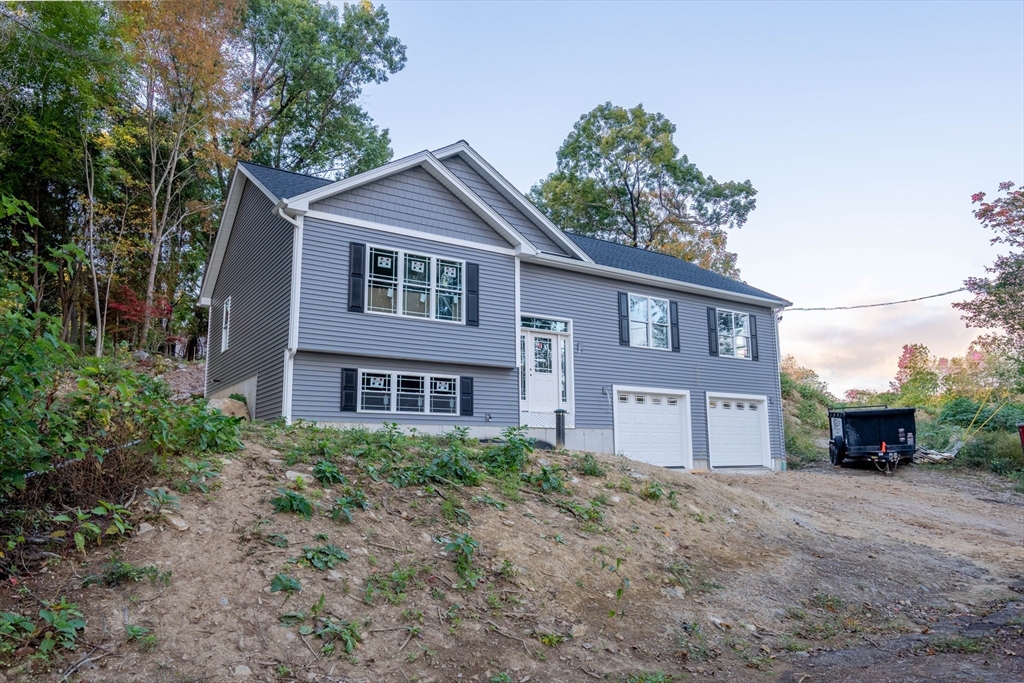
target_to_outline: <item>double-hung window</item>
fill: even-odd
[[[746,358],[751,358],[750,329],[749,314],[725,310],[717,309],[718,333],[718,356]]]
[[[227,351],[229,347],[229,339],[231,316],[231,309],[232,299],[229,295],[224,301],[222,307],[222,319],[221,342],[221,352]]]
[[[458,415],[458,377],[440,376],[395,372],[360,371],[359,387],[359,412],[415,413]]]
[[[368,251],[367,311],[410,317],[463,323],[465,293],[464,262],[400,250],[371,247]]]
[[[669,300],[629,294],[629,314],[630,346],[647,347],[668,350],[670,346],[670,333]]]

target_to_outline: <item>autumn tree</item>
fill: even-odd
[[[144,153],[142,160],[149,203],[149,239],[150,255],[145,293],[145,307],[138,344],[139,349],[146,347],[152,322],[158,269],[165,239],[185,227],[185,222],[192,214],[213,208],[189,202],[189,191],[199,184],[217,151],[213,133],[231,108],[233,96],[228,77],[230,70],[227,48],[238,24],[241,9],[235,0],[193,0],[187,2],[159,1],[128,3],[124,10],[128,26],[128,38],[134,49],[136,93],[134,105],[140,112]]]
[[[952,304],[965,313],[964,318],[969,326],[1002,330],[1010,349],[1021,363],[1024,375],[1024,287],[1024,188],[1016,190],[1013,182],[1004,182],[999,185],[1000,196],[988,202],[986,193],[980,192],[973,195],[972,202],[979,206],[973,213],[982,226],[996,233],[990,242],[1009,247],[1010,253],[997,256],[992,266],[986,268],[991,277],[971,277],[964,282],[965,286],[975,297],[971,300]]]
[[[580,118],[558,151],[556,171],[531,189],[531,198],[559,227],[574,233],[594,236],[636,247],[666,253],[733,277],[738,276],[735,254],[728,251],[726,229],[742,227],[755,205],[755,190],[750,182],[720,182],[702,173],[672,141],[677,127],[660,113],[648,113],[641,105],[628,109],[606,102]]]
[[[341,7],[312,0],[250,0],[236,47],[236,74],[240,87],[237,109],[238,125],[226,141],[233,153],[264,164],[300,172],[346,176],[380,166],[390,160],[392,154],[388,129],[379,129],[359,103],[364,85],[382,83],[406,65],[405,46],[391,34],[387,11],[365,0]]]

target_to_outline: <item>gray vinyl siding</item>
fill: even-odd
[[[497,246],[510,247],[509,243],[437,180],[421,168],[416,167],[321,200],[311,205],[310,209],[381,223]]]
[[[539,227],[509,201],[460,157],[456,155],[441,162],[522,235],[541,251],[561,255],[568,255],[565,249],[559,246]]]
[[[518,376],[516,370],[447,363],[426,363],[415,361],[389,360],[374,356],[357,356],[300,352],[295,356],[292,415],[294,419],[331,422],[364,422],[375,425],[385,421],[405,424],[474,425],[509,426],[518,424]],[[363,370],[404,371],[412,373],[467,377],[473,377],[474,389],[474,415],[470,417],[450,415],[431,415],[408,413],[365,413],[340,411],[342,368],[354,368]]]
[[[256,419],[273,419],[281,415],[284,350],[287,346],[293,230],[284,220],[272,214],[273,203],[254,185],[246,181],[211,302],[207,382],[207,394],[254,376],[258,375],[255,414]],[[221,353],[221,330],[224,300],[229,296],[232,300],[228,350]]]
[[[517,322],[515,318],[514,277],[515,260],[513,256],[336,223],[308,217],[304,221],[300,299],[299,349],[348,354],[371,351],[375,357],[445,363],[453,362],[507,368],[515,366]],[[373,313],[349,313],[348,308],[349,246],[351,242],[410,251],[433,256],[458,259],[479,264],[480,285],[479,304],[479,328],[461,324]]]
[[[627,385],[690,390],[694,458],[706,458],[708,454],[708,436],[705,398],[707,391],[769,396],[769,425],[772,457],[782,457],[782,420],[778,381],[778,346],[770,308],[740,304],[526,263],[521,265],[521,310],[530,314],[564,318],[573,320],[573,341],[577,351],[574,355],[576,428],[611,428],[613,424],[612,385]],[[619,344],[617,294],[621,291],[664,298],[679,302],[680,352],[623,346]],[[759,361],[709,356],[706,309],[710,306],[757,315]]]

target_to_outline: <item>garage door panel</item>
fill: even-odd
[[[762,466],[764,462],[764,452],[765,446],[763,424],[763,400],[739,399],[715,396],[710,396],[708,403],[708,425],[710,441],[710,458],[712,467],[747,466]]]
[[[687,410],[688,402],[684,396],[670,395],[656,391],[625,391],[619,390],[615,398],[616,448],[630,458],[661,466],[687,466],[690,461],[689,449],[685,442],[684,434],[688,428],[689,415]]]

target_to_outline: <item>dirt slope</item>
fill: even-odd
[[[667,471],[613,457],[601,458],[606,477],[570,476],[571,495],[523,491],[519,503],[491,485],[446,492],[472,517],[467,526],[445,520],[441,497],[424,488],[363,481],[373,508],[355,512],[353,523],[274,512],[269,501],[287,484],[286,469],[307,473],[309,499],[329,501],[305,465],[286,466],[279,453],[254,437],[222,467],[219,490],[184,497],[180,514],[190,527],[180,532],[164,522],[121,548],[124,560],[173,572],[170,585],[82,586],[82,577],[98,572],[104,556],[96,552],[87,563],[62,562],[43,576],[38,595],[67,595],[82,606],[89,623],[81,650],[57,666],[7,670],[6,680],[58,680],[71,669],[70,681],[616,681],[644,672],[735,681],[823,681],[948,680],[1024,681],[1024,610],[1007,586],[1020,579],[1024,558],[1024,496],[998,490],[987,480],[961,480],[910,468],[889,479],[873,472],[820,470],[751,476],[699,475]],[[323,594],[322,614],[355,624],[363,639],[352,655],[320,653],[322,640],[278,619],[285,612],[309,612]],[[462,589],[443,542],[466,531],[480,542],[474,564],[485,572],[475,590]],[[304,549],[329,542],[341,546],[350,558],[326,572],[288,562]],[[554,504],[563,500],[585,505],[604,495],[603,521],[589,524]],[[152,651],[125,641],[124,623],[147,626],[158,638]],[[397,566],[408,587],[372,597],[365,592],[370,575],[385,585]],[[300,579],[302,590],[287,601],[269,586],[280,571]],[[570,466],[570,455],[539,452],[535,464]],[[666,497],[648,501],[638,494],[651,481],[659,481]],[[9,590],[0,609],[25,608]],[[505,510],[472,500],[486,496],[506,504]],[[345,474],[358,477],[350,460]]]

